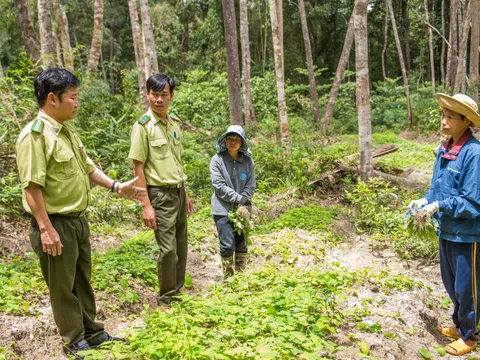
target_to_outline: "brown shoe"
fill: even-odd
[[[235,255],[235,271],[237,272],[241,272],[245,270],[247,262],[248,257],[248,253],[238,252],[236,252]]]

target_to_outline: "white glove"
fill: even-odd
[[[409,203],[408,208],[412,210],[417,210],[421,207],[428,204],[428,200],[424,198],[417,200],[413,200]]]
[[[433,202],[423,207],[421,210],[428,212],[431,216],[432,215],[438,211],[439,209],[438,201]]]

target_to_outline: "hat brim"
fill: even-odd
[[[471,121],[474,127],[480,127],[480,114],[469,106],[446,94],[438,93],[436,96],[441,108],[445,108],[451,110],[464,116],[470,121]]]

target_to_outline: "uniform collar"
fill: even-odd
[[[236,161],[241,163],[242,161],[243,163],[243,153],[241,152],[239,152],[239,156],[238,159],[235,160],[228,152],[229,151],[226,151],[227,159],[230,162]]]
[[[150,116],[153,121],[153,124],[155,124],[159,122],[164,125],[165,125],[161,119],[155,113],[150,107],[147,112],[149,116]],[[167,113],[167,123],[171,121],[171,119],[169,115]]]
[[[441,157],[450,160],[456,160],[460,151],[464,145],[472,135],[472,131],[469,127],[463,134],[457,142],[451,149],[449,152],[448,149],[451,145],[453,142],[453,138],[450,138],[447,142],[443,143],[441,149],[446,152]]]
[[[60,132],[64,126],[69,130],[71,130],[71,127],[67,124],[66,123],[62,124],[57,121],[53,118],[41,110],[40,110],[37,116],[45,120],[45,124],[58,136]]]

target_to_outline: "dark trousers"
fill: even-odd
[[[220,255],[223,257],[228,257],[232,256],[236,252],[243,253],[247,253],[246,241],[243,234],[239,235],[235,230],[232,222],[228,216],[214,215],[214,219],[217,229],[219,239],[220,243]]]
[[[67,343],[74,343],[84,338],[94,337],[104,330],[103,324],[95,321],[96,313],[96,308],[93,290],[90,284],[92,265],[88,223],[84,217],[75,218],[62,216],[52,216],[50,219],[53,226],[59,235],[63,247],[61,256],[49,255],[42,250],[41,235],[36,220],[32,217],[30,229],[30,239],[32,247],[39,258],[41,270],[50,292],[50,301],[55,322],[63,341]]]
[[[187,214],[186,197],[184,188],[167,188],[148,186],[148,193],[152,206],[155,209],[157,229],[154,233],[160,252],[157,260],[158,278],[160,291],[158,299],[159,303],[169,304],[172,300],[172,296],[176,295],[184,285],[186,269],[187,253]]]
[[[476,243],[461,243],[440,239],[439,245],[440,253],[440,264],[442,280],[446,289],[454,305],[454,310],[452,315],[452,319],[462,339],[467,340],[477,331],[477,326],[479,319],[480,304],[477,294],[478,284],[480,272],[479,269],[480,263],[479,248],[480,244]]]

